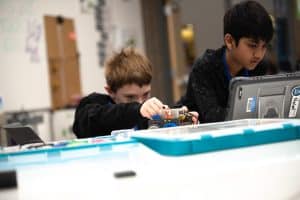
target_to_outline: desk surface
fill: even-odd
[[[113,151],[104,151],[95,157],[92,156],[80,159],[68,160],[64,162],[56,162],[45,164],[23,166],[17,169],[18,188],[12,189],[0,190],[0,199],[18,200],[51,199],[169,199],[276,199],[300,199],[300,140],[276,143],[236,149],[179,157],[169,157],[163,156],[138,143],[136,145],[128,144],[120,146]],[[115,178],[114,173],[125,170],[132,170],[136,172],[136,176],[128,178]]]

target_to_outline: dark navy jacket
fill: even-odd
[[[143,129],[147,128],[148,122],[147,118],[141,117],[140,110],[141,104],[137,103],[116,104],[108,95],[96,93],[93,93],[83,98],[76,109],[75,115],[75,119],[73,125],[73,131],[78,138],[82,138],[98,136],[109,135],[112,130],[127,129],[134,128],[135,126],[139,129]]]
[[[226,72],[224,64],[222,59],[225,47],[215,50],[206,50],[205,54],[201,58],[197,59],[190,73],[189,78],[186,94],[181,99],[177,104],[178,107],[183,105],[187,106],[190,111],[197,111],[199,114],[199,121],[203,123],[209,122],[213,122],[224,121],[226,116],[226,112],[228,103],[229,89],[229,81]],[[249,76],[256,76],[265,74],[267,71],[267,66],[261,62],[257,66],[254,70],[248,72]],[[243,74],[243,70],[237,75],[239,76]]]

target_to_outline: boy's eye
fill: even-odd
[[[144,98],[148,98],[150,94],[149,92],[148,92],[144,94],[143,97]]]
[[[128,96],[130,97],[126,97],[131,100],[135,99],[135,97],[133,96]]]
[[[127,101],[134,101],[135,100],[135,96],[126,96]]]
[[[258,45],[255,43],[250,43],[247,45],[251,48],[257,48]]]

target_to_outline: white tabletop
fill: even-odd
[[[103,151],[99,155],[62,162],[24,166],[17,170],[18,187],[13,189],[0,190],[0,199],[18,200],[63,199],[144,199],[237,199],[300,199],[300,140],[250,147],[186,156],[172,157],[162,156],[142,145],[128,148],[122,145],[113,151]],[[115,178],[113,173],[126,170],[136,171],[136,176],[125,178]]]

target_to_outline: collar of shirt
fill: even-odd
[[[229,66],[226,60],[226,47],[223,52],[222,60],[224,67],[224,71],[226,78],[228,82],[232,79],[232,77],[229,70]],[[249,76],[249,71],[245,69],[243,69],[240,74],[239,72],[238,75],[241,74],[239,75],[245,76]]]

